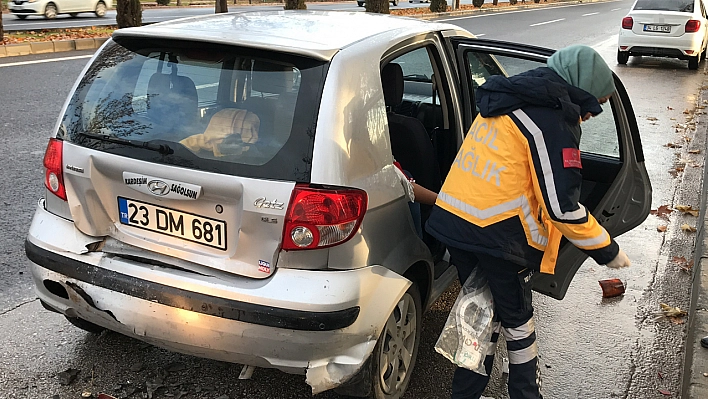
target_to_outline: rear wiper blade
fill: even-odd
[[[132,147],[141,148],[157,152],[164,155],[169,155],[174,153],[174,150],[165,144],[157,144],[149,142],[130,140],[107,135],[90,133],[80,132],[78,134],[82,136],[107,142],[126,145]]]

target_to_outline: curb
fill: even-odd
[[[78,39],[44,42],[26,42],[15,44],[0,45],[0,58],[18,56],[78,50],[87,50],[99,48],[108,38]],[[430,20],[440,18],[462,16],[481,13],[492,13],[512,11],[533,8],[557,7],[562,5],[601,2],[607,2],[613,0],[573,0],[569,1],[559,1],[555,3],[542,3],[520,4],[498,8],[486,8],[445,12],[405,16],[403,17],[415,18],[425,20]],[[325,1],[316,3],[328,3]]]
[[[702,348],[700,342],[701,338],[708,335],[708,213],[706,209],[708,205],[708,168],[704,168],[701,199],[701,215],[703,222],[702,227],[697,238],[694,259],[694,270],[688,318],[687,334],[685,346],[686,351],[683,368],[682,394],[681,399],[693,399],[708,398],[708,377],[703,375],[708,372],[708,349]],[[708,100],[708,92],[702,91],[698,101]],[[699,122],[704,122],[707,118],[703,118]]]
[[[7,57],[61,52],[79,50],[89,50],[96,49],[103,45],[109,38],[90,38],[67,40],[62,40],[39,42],[29,42],[4,45],[0,45],[0,58]]]

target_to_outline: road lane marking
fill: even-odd
[[[529,25],[529,27],[532,27],[544,25],[553,23],[563,21],[566,19],[564,18],[560,18],[562,19],[557,19],[549,21],[542,22],[534,24]]]
[[[474,34],[475,37],[481,37],[487,35],[483,33],[479,33],[481,34]]]
[[[85,55],[59,58],[40,60],[26,61],[3,64],[0,64],[0,68],[16,66],[20,66],[52,62],[65,61],[88,58],[93,57],[93,54],[89,55]]]
[[[623,8],[616,8],[611,10],[609,11],[611,12],[620,10]]]
[[[519,10],[499,12],[492,12],[486,13],[479,15],[472,15],[452,18],[440,19],[432,19],[432,21],[439,22],[453,21],[457,20],[477,18],[510,14],[526,12],[545,11],[559,9],[561,8],[574,7],[590,6],[596,3],[580,3],[582,4],[577,4],[557,6],[552,6],[540,8],[525,9]],[[614,0],[612,1],[606,1],[601,3],[607,3],[623,1],[625,0]]]
[[[589,13],[581,15],[584,16],[582,17],[596,15],[600,13],[598,12],[592,12],[594,13]]]

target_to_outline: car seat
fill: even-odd
[[[196,86],[191,78],[174,74],[164,74],[157,72],[150,77],[147,90],[147,114],[151,121],[163,135],[181,134],[182,135],[192,133],[199,116],[198,97]]]

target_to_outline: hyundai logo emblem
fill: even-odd
[[[158,196],[165,196],[170,192],[170,188],[168,184],[160,180],[150,180],[147,185],[150,192]]]

